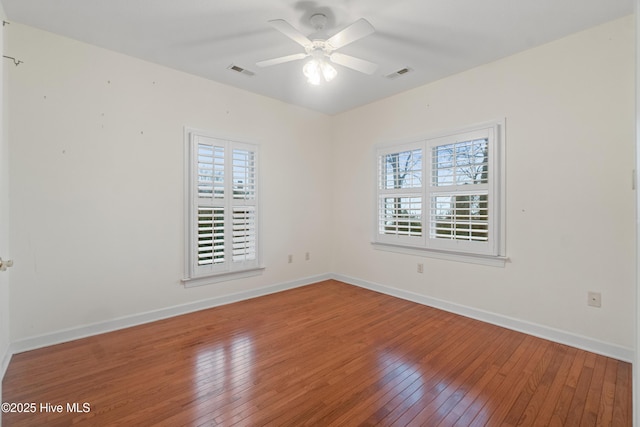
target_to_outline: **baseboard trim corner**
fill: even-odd
[[[2,359],[0,367],[0,385],[2,381],[9,365],[11,358],[14,353],[11,345],[9,345],[6,350],[2,358]]]
[[[385,285],[364,280],[340,274],[333,274],[332,278],[339,281],[410,301],[425,305],[513,330],[544,339],[584,350],[626,362],[633,363],[635,356],[635,351],[628,348],[546,326],[458,304],[453,303]]]

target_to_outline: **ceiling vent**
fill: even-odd
[[[410,68],[406,67],[401,69],[387,75],[385,77],[389,79],[394,79],[404,75],[412,71],[414,71]]]
[[[255,73],[251,71],[238,66],[233,64],[231,64],[228,68],[227,66],[228,69],[238,73],[240,73],[247,76],[253,76],[256,74]]]

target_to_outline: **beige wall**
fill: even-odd
[[[340,241],[334,253],[332,272],[429,297],[617,345],[633,352],[635,241],[634,193],[631,184],[634,156],[634,21],[630,16],[340,115],[334,119],[334,239]],[[440,131],[505,117],[506,121],[506,243],[509,262],[504,269],[376,251],[371,245],[374,198],[373,145],[414,138]],[[602,292],[602,309],[587,307],[587,291]],[[416,263],[424,261],[424,274],[417,274]]]

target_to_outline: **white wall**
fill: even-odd
[[[329,267],[326,234],[330,220],[325,214],[330,198],[326,167],[330,160],[328,147],[329,117],[28,27],[13,22],[6,35],[10,48],[25,63],[8,70],[11,179],[12,252],[16,262],[12,272],[11,315],[13,341],[240,292],[246,292],[326,273]],[[183,126],[204,129],[261,145],[263,229],[266,271],[258,277],[187,289],[180,284],[183,272]],[[287,264],[287,254],[294,254],[294,263]],[[304,252],[310,251],[311,261],[304,261]]]
[[[635,352],[633,372],[633,404],[633,415],[634,425],[640,425],[640,393],[637,392],[640,388],[640,301],[640,261],[638,251],[640,244],[640,199],[636,191],[636,293],[635,298],[636,304],[635,317]],[[640,0],[636,0],[634,4],[635,8],[635,45],[636,47],[635,56],[636,61],[635,66],[636,75],[635,84],[635,145],[636,172],[640,171],[640,68]]]
[[[0,65],[0,101],[0,131],[0,257],[8,260],[11,256],[9,249],[9,171],[8,142],[6,136],[6,122],[4,119],[4,70],[8,61],[4,59]],[[9,280],[10,270],[4,272],[0,272],[0,396],[2,396],[2,378],[9,362],[10,358],[9,348],[10,344],[9,317]],[[4,52],[4,30],[0,27],[0,51]],[[0,20],[5,19],[4,11],[0,2]]]
[[[631,188],[634,140],[634,48],[633,19],[628,17],[334,117],[328,117],[14,23],[6,34],[11,49],[25,64],[8,68],[8,111],[10,152],[11,242],[16,265],[11,273],[11,337],[13,342],[82,326],[333,272],[342,275],[565,332],[633,351],[635,246],[634,193]],[[507,121],[507,254],[512,261],[503,269],[376,251],[370,245],[373,217],[373,145],[504,117]],[[184,125],[217,131],[261,144],[266,272],[260,277],[185,290],[182,286],[183,211],[182,130]],[[585,305],[588,290],[602,292],[603,308],[595,309]],[[416,262],[424,262],[425,274],[416,273]],[[305,251],[311,251],[312,261],[302,262]],[[297,261],[287,265],[288,253]]]
[[[340,242],[335,248],[332,270],[342,275],[498,315],[620,347],[632,357],[634,346],[635,227],[634,194],[631,185],[634,156],[634,20],[630,16],[340,115],[334,119],[334,239]],[[511,260],[504,269],[396,254],[373,249],[370,243],[373,229],[374,190],[373,145],[416,137],[440,130],[454,129],[506,117],[507,253]],[[602,292],[602,309],[587,307],[587,291]],[[424,262],[424,274],[417,274],[416,263]]]

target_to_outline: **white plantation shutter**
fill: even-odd
[[[446,193],[433,196],[431,200],[430,215],[430,238],[439,239],[450,239],[485,242],[489,240],[489,217],[488,213],[489,199],[487,192],[469,193],[458,194],[454,193]]]
[[[197,146],[197,175],[198,197],[203,198],[224,198],[224,146],[212,145],[200,142]]]
[[[255,207],[233,207],[233,242],[232,253],[234,262],[254,261],[256,257],[256,224]]]
[[[378,240],[389,243],[398,244],[418,245],[424,243],[423,204],[424,197],[423,190],[423,147],[419,144],[411,144],[380,151],[378,155],[378,199],[377,228]]]
[[[232,241],[232,258],[234,262],[242,263],[251,262],[256,259],[256,243],[257,239],[256,232],[256,179],[255,152],[249,149],[235,148],[232,155],[233,161]]]
[[[188,258],[190,278],[231,273],[255,268],[259,266],[258,252],[257,171],[257,147],[251,144],[222,140],[194,132],[190,136],[189,144],[191,201],[188,215],[190,220],[188,245],[190,249]]]
[[[499,166],[498,123],[413,143],[392,145],[377,148],[377,202],[375,242],[410,247],[467,254],[500,256],[500,233],[503,228],[499,222],[501,209],[499,193],[501,186],[497,179],[502,175],[496,171]]]
[[[382,234],[398,236],[413,236],[418,237],[422,236],[422,197],[403,197],[400,195],[396,197],[382,197],[380,200],[379,211],[379,232]]]
[[[446,250],[483,254],[495,254],[496,250],[495,204],[493,204],[494,158],[494,128],[486,128],[451,135],[427,141],[426,145],[430,156],[430,181],[428,189],[430,203],[429,214],[429,234],[428,243],[429,247]]]
[[[233,199],[255,200],[255,189],[256,185],[255,178],[255,174],[256,170],[255,165],[255,152],[247,149],[233,149]]]
[[[197,216],[197,262],[198,266],[209,265],[224,263],[225,259],[224,248],[225,250],[224,239],[224,208],[214,208],[198,207]]]

